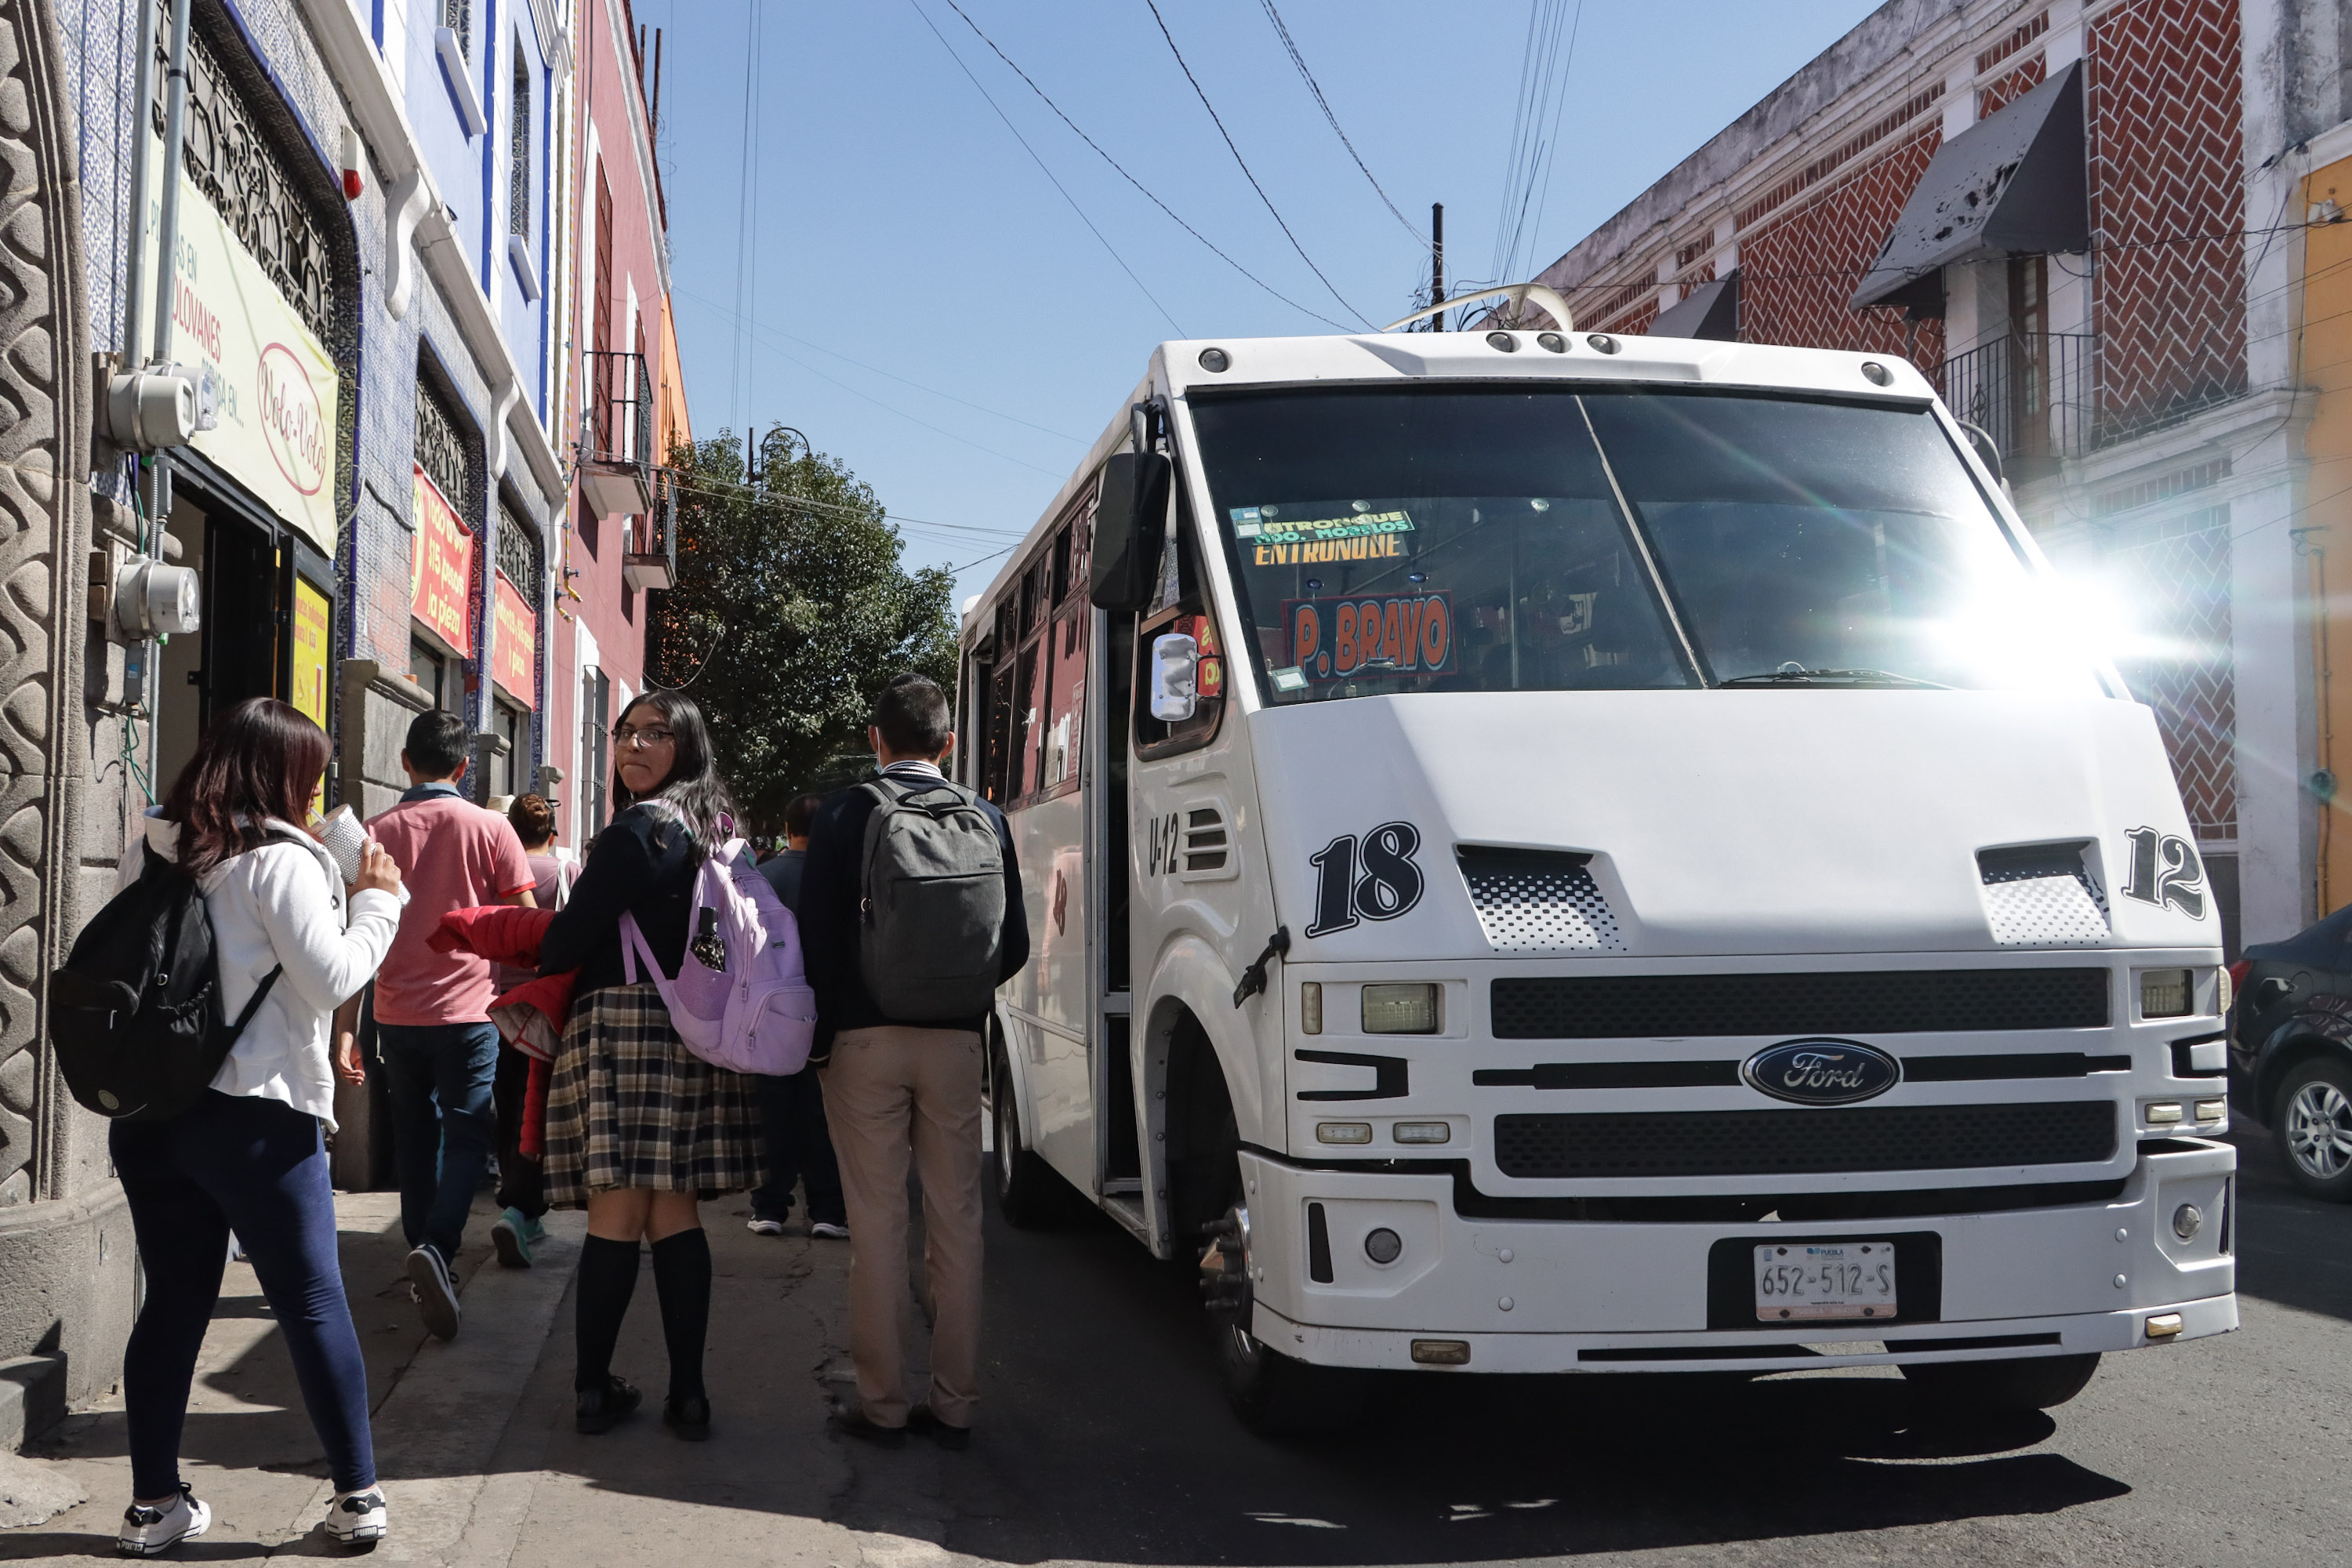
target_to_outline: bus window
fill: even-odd
[[[1044,693],[1049,642],[1043,637],[1034,637],[1014,660],[1016,678],[1012,711],[1012,739],[1005,777],[1005,796],[1008,801],[1016,801],[1034,788],[1041,731],[1039,704]]]
[[[1036,786],[1047,790],[1077,778],[1083,733],[1087,632],[1091,607],[1080,599],[1065,606],[1045,641],[1053,647],[1049,699],[1041,720],[1042,753]]]

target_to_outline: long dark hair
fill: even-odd
[[[645,801],[657,801],[683,824],[696,858],[701,858],[730,835],[719,824],[722,817],[732,817],[736,809],[719,772],[703,714],[692,699],[677,691],[654,690],[635,699],[615,721],[615,731],[640,709],[650,709],[675,737],[672,768],[662,784],[645,798],[634,795],[620,778],[616,761],[613,795],[623,808]]]
[[[329,757],[329,738],[314,721],[281,700],[255,697],[240,701],[213,721],[172,786],[163,806],[163,816],[179,826],[178,864],[192,876],[200,876],[229,858],[258,847],[267,837],[264,817],[275,817],[298,825],[304,820]]]

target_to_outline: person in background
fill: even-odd
[[[548,1096],[544,1173],[551,1204],[588,1211],[576,1284],[575,1430],[601,1435],[635,1409],[641,1394],[610,1370],[614,1346],[639,1275],[641,1239],[650,1247],[670,1368],[663,1422],[681,1439],[706,1440],[712,1415],[701,1372],[712,1282],[711,1256],[698,1205],[702,1197],[751,1189],[761,1179],[754,1092],[749,1077],[712,1066],[686,1048],[650,976],[629,980],[619,922],[632,915],[664,976],[675,977],[684,958],[699,864],[730,835],[720,824],[733,811],[699,708],[681,692],[655,691],[630,703],[613,728],[615,803],[624,807],[593,843],[582,875],[541,939],[541,973],[576,971],[570,1011]]]
[[[813,822],[799,907],[805,963],[819,1012],[812,1066],[820,1066],[828,1121],[840,1164],[854,1237],[849,1284],[852,1358],[856,1367],[858,1406],[832,1417],[836,1431],[885,1447],[903,1445],[906,1428],[928,1429],[945,1448],[966,1447],[977,1396],[982,1266],[981,1108],[984,1015],[943,1024],[901,1024],[886,1016],[860,977],[865,832],[877,805],[873,788],[861,784],[829,796]],[[939,763],[955,744],[948,700],[935,681],[909,672],[894,678],[877,700],[868,732],[883,787],[909,791],[945,784]],[[923,1192],[925,1272],[933,1321],[929,1404],[908,1406],[899,1313],[908,1290],[907,1174],[910,1147]],[[1017,973],[1029,959],[1029,939],[1013,842],[1002,811],[980,800],[1000,845],[1004,892],[999,983]]]
[[[475,1191],[480,1185],[499,1131],[493,1092],[500,1038],[488,1014],[495,992],[488,961],[466,952],[436,952],[427,943],[446,912],[496,902],[532,908],[534,878],[518,837],[506,818],[467,802],[457,787],[467,768],[468,731],[458,715],[436,710],[412,721],[400,761],[413,786],[367,826],[404,870],[411,895],[396,938],[377,978],[373,1003],[382,1058],[389,1077],[404,1233],[411,1247],[406,1271],[427,1331],[446,1341],[457,1333],[462,1315],[452,1271]]]
[[[494,1094],[499,1130],[498,1157],[499,1178],[495,1198],[504,1212],[491,1227],[491,1238],[502,1267],[523,1268],[532,1267],[534,1247],[544,1238],[542,1218],[548,1208],[540,1161],[523,1154],[521,1145],[531,1058],[501,1040],[499,1048]],[[579,867],[561,861],[553,853],[556,826],[553,808],[542,795],[531,792],[513,798],[504,813],[521,845],[533,882],[533,907],[561,909]],[[534,978],[534,971],[498,964],[493,965],[494,996],[503,994]]]
[[[756,1075],[769,1180],[751,1193],[752,1214],[747,1227],[756,1235],[782,1236],[790,1216],[796,1181],[805,1184],[812,1237],[847,1239],[846,1212],[837,1162],[830,1140],[817,1073],[808,1068],[784,1076]],[[792,800],[785,808],[786,848],[759,868],[787,909],[797,914],[802,870],[806,859],[809,828],[823,797],[804,793]]]
[[[178,1454],[195,1365],[218,1298],[232,1230],[250,1260],[284,1341],[335,1489],[325,1529],[341,1544],[375,1544],[387,1535],[387,1510],[373,1463],[365,1368],[339,1268],[337,1224],[320,1127],[335,1131],[328,1029],[331,1014],[364,985],[391,946],[401,917],[402,872],[380,845],[366,844],[349,900],[333,858],[293,825],[305,818],[330,752],[327,735],[296,708],[270,698],[240,701],[213,722],[160,806],[126,847],[119,885],[137,878],[148,846],[196,879],[214,933],[224,1015],[237,1017],[275,967],[270,989],[196,1106],[170,1121],[112,1123],[110,1152],[131,1215],[145,1294],[124,1354],[122,1380],[134,1495],[117,1538],[122,1555],[152,1555],[208,1529],[212,1511],[180,1478]]]

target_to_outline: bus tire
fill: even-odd
[[[1368,1405],[1370,1374],[1358,1369],[1316,1366],[1279,1354],[1237,1324],[1219,1324],[1218,1351],[1224,1392],[1236,1416],[1248,1430],[1267,1436],[1325,1436],[1356,1423]]]
[[[1061,1179],[1042,1158],[1023,1145],[1015,1092],[1001,1040],[992,1051],[990,1083],[994,1152],[992,1163],[998,1210],[1007,1223],[1019,1229],[1047,1229],[1063,1215],[1064,1205]]]
[[[2052,1408],[2065,1404],[2083,1391],[2099,1366],[2099,1353],[1903,1365],[1906,1378],[1928,1403],[1948,1413],[1974,1415],[2020,1414]]]

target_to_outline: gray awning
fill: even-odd
[[[1737,268],[1721,279],[1701,284],[1677,304],[1661,312],[1647,330],[1646,335],[1677,338],[1738,341],[1738,273]]]
[[[1940,313],[1940,288],[1934,310],[1923,310],[1924,291],[1912,289],[1948,264],[1990,254],[2031,255],[2084,251],[2089,240],[2081,62],[2076,62],[1943,145],[1933,157],[1852,302],[1853,307],[1907,304],[1915,315]]]

